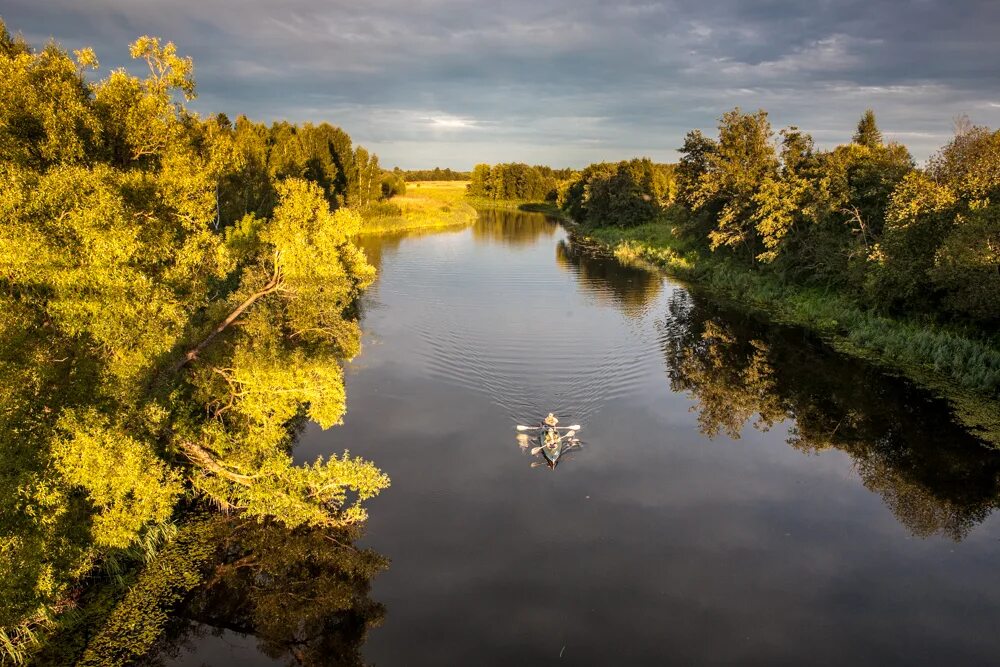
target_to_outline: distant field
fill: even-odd
[[[464,200],[467,181],[420,181],[407,183],[406,194],[378,204],[364,212],[363,233],[383,233],[420,228],[457,226],[470,224],[477,219],[477,211]]]

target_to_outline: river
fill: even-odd
[[[360,544],[387,559],[364,592],[380,620],[353,636],[363,660],[377,665],[842,664],[987,664],[1000,655],[1000,587],[995,586],[1000,540],[1000,453],[987,449],[952,423],[945,406],[905,382],[837,354],[801,330],[771,325],[709,300],[659,275],[576,248],[565,229],[539,214],[492,211],[471,228],[365,239],[363,245],[380,276],[363,301],[364,351],[347,368],[348,411],[343,425],[324,431],[311,424],[301,435],[295,453],[301,462],[345,449],[376,462],[392,478],[392,486],[368,505],[372,516]],[[207,623],[161,659],[170,665],[295,664],[290,654],[236,628],[211,632]],[[515,425],[535,423],[551,410],[564,424],[581,423],[581,446],[550,467],[516,439]],[[320,664],[350,663],[329,653]]]

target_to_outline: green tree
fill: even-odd
[[[955,215],[956,197],[949,187],[938,184],[923,173],[911,172],[895,189],[886,218],[885,230],[880,242],[873,247],[870,258],[874,266],[869,278],[869,290],[881,303],[896,306],[920,302],[926,306],[930,283],[929,272],[942,239]]]
[[[490,165],[486,164],[476,164],[472,171],[470,183],[467,187],[468,194],[473,197],[490,197],[489,189],[490,179]]]
[[[698,184],[691,195],[695,210],[715,204],[719,211],[714,228],[709,234],[710,248],[714,250],[723,247],[739,248],[755,253],[756,242],[753,218],[756,208],[755,197],[765,180],[776,176],[779,164],[771,140],[773,134],[765,110],[746,115],[737,108],[724,114],[720,120],[718,142],[715,148],[705,156],[707,170],[699,177]]]
[[[881,133],[877,126],[874,111],[869,108],[864,113],[858,123],[857,128],[852,140],[856,144],[872,149],[875,149],[883,145],[883,141]]]
[[[180,501],[198,497],[263,520],[328,527],[355,526],[366,517],[363,503],[389,483],[376,467],[347,453],[297,467],[290,454],[296,430],[308,417],[325,427],[338,423],[346,409],[341,362],[357,353],[360,339],[355,303],[375,272],[351,241],[361,225],[358,213],[345,207],[340,166],[346,135],[331,126],[256,125],[244,119],[197,118],[182,103],[194,94],[193,65],[170,44],[145,36],[132,45],[133,56],[146,62],[150,73],[143,80],[120,69],[91,84],[82,69],[94,63],[91,52],[79,51],[75,60],[53,44],[37,52],[0,29],[0,70],[13,95],[0,100],[0,377],[0,448],[6,467],[0,481],[0,570],[18,573],[0,584],[0,626],[6,651],[14,656],[73,603],[68,593],[97,563],[151,548],[168,536]],[[378,159],[367,154],[364,160],[378,197]]]

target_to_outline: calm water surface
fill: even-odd
[[[364,353],[348,366],[348,412],[343,426],[326,431],[309,426],[295,452],[302,461],[345,449],[375,461],[392,477],[392,487],[370,505],[371,519],[361,543],[392,563],[373,579],[369,599],[385,613],[381,626],[355,637],[364,660],[378,665],[695,664],[989,664],[1000,657],[1000,588],[995,584],[1000,541],[1000,458],[952,426],[944,407],[904,383],[832,353],[800,331],[769,326],[714,305],[667,279],[587,254],[574,246],[562,228],[533,213],[489,213],[473,228],[363,242],[381,277],[364,299]],[[278,650],[237,628],[196,634],[166,661],[172,664],[295,664],[295,652]],[[583,447],[553,469],[540,465],[515,439],[515,424],[534,422],[552,410],[566,423],[582,422]]]

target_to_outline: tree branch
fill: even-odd
[[[274,271],[268,283],[259,291],[252,294],[234,310],[204,339],[193,348],[187,351],[183,357],[173,366],[172,371],[176,373],[187,364],[197,358],[201,351],[206,347],[221,333],[227,328],[248,308],[259,299],[282,288],[283,284],[282,273],[278,264],[278,258],[276,252]]]
[[[225,479],[241,485],[245,487],[251,487],[253,484],[254,477],[233,472],[225,468],[217,461],[212,456],[208,451],[196,443],[184,441],[180,443],[183,452],[187,458],[197,465]]]

